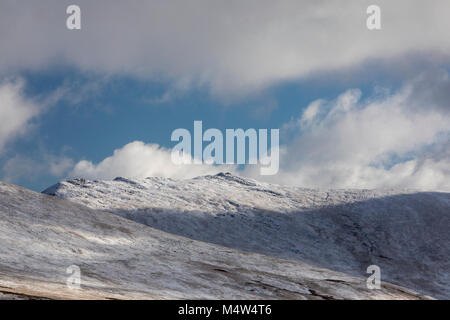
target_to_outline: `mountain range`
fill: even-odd
[[[226,173],[183,180],[163,178],[97,180],[75,179],[63,181],[39,193],[6,183],[0,183],[0,298],[97,299],[430,299],[446,299],[450,298],[450,235],[450,194],[409,190],[319,190],[268,184]],[[366,286],[367,267],[377,265],[381,271],[381,289],[371,290]],[[81,272],[81,290],[67,287],[67,267],[77,265]]]

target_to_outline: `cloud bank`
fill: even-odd
[[[366,9],[373,1],[348,0],[343,7],[342,1],[259,0],[239,1],[221,1],[199,0],[190,1],[82,0],[77,1],[82,13],[82,30],[72,31],[66,29],[66,8],[73,1],[57,0],[27,1],[3,0],[0,5],[0,73],[31,69],[40,70],[59,64],[101,73],[127,74],[139,77],[170,81],[174,87],[182,89],[192,86],[208,86],[214,94],[225,95],[255,91],[280,81],[306,76],[319,71],[337,70],[358,65],[369,59],[388,59],[414,53],[450,56],[450,41],[448,37],[450,2],[446,0],[425,1],[415,0],[380,0],[376,3],[381,7],[382,30],[369,32],[366,27]]]

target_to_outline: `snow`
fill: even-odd
[[[117,178],[112,181],[94,181],[79,179],[64,181],[44,191],[48,194],[67,199],[95,210],[103,210],[142,224],[173,234],[215,245],[288,260],[292,263],[306,263],[359,277],[367,277],[366,270],[369,265],[378,265],[381,269],[382,280],[394,283],[437,298],[450,298],[450,194],[409,190],[317,190],[273,185],[224,173],[213,176],[205,176],[187,180],[179,180],[159,178],[135,179]],[[104,244],[112,243],[113,239],[103,239]]]
[[[298,261],[281,259],[254,253],[247,253],[210,243],[202,242],[164,232],[101,210],[89,208],[76,202],[89,202],[94,205],[115,207],[133,203],[136,209],[154,197],[178,208],[184,203],[184,211],[180,211],[178,215],[188,215],[190,205],[187,197],[191,192],[201,194],[206,186],[221,185],[226,189],[233,190],[233,182],[216,178],[205,178],[185,182],[157,179],[142,180],[136,185],[131,182],[121,180],[106,182],[80,181],[64,182],[52,189],[57,195],[60,190],[72,195],[75,202],[38,193],[5,183],[0,183],[0,298],[17,299],[51,298],[66,299],[253,299],[423,299],[427,297],[388,283],[383,283],[381,290],[367,290],[364,278],[356,277],[314,266]],[[81,270],[81,289],[71,289],[66,286],[66,268],[76,264]],[[139,189],[142,197],[148,191],[148,197],[139,199]],[[246,243],[246,236],[242,235],[240,241]],[[218,197],[219,188],[212,192]],[[210,214],[218,216],[218,209]],[[158,213],[164,216],[165,208]],[[223,206],[232,206],[224,201]],[[117,198],[118,203],[110,202]],[[190,206],[200,207],[199,203]]]

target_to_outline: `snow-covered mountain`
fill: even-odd
[[[428,298],[410,290],[386,283],[382,284],[381,290],[367,290],[366,279],[312,266],[295,260],[285,260],[258,254],[243,252],[170,234],[100,210],[91,209],[75,202],[38,193],[5,183],[0,184],[0,299],[45,298],[112,299],[218,298],[269,299],[274,298],[297,299],[406,299]],[[106,204],[116,198],[125,206],[127,201],[131,203],[141,195],[141,202],[137,201],[136,206],[153,203],[151,194],[172,208],[174,214],[180,209],[179,205],[184,201],[184,209],[188,209],[189,196],[197,184],[198,190],[218,184],[231,191],[241,184],[220,176],[180,182],[151,179],[134,184],[125,180],[110,182],[83,182],[79,180],[61,183],[54,191],[58,194],[64,190],[73,196],[77,194],[92,205]],[[67,287],[67,266],[78,265],[81,270],[81,290]],[[190,229],[197,225],[194,213]],[[241,242],[246,242],[249,235],[241,235]],[[201,207],[200,197],[192,207]],[[180,210],[178,214],[187,216],[187,222],[190,215]],[[207,214],[216,215],[216,211],[212,210]],[[164,215],[167,211],[161,210],[159,214]],[[182,223],[174,218],[173,223]],[[219,228],[212,223],[210,228]],[[216,202],[221,198],[216,194]],[[238,183],[234,188],[231,183]],[[169,192],[175,185],[179,186]]]
[[[188,180],[178,180],[158,178],[134,179],[117,178],[112,181],[93,181],[78,179],[61,182],[43,191],[48,194],[68,199],[93,209],[107,211],[145,225],[173,234],[200,241],[191,246],[206,246],[212,250],[209,259],[216,261],[214,248],[222,248],[211,244],[288,260],[281,263],[291,265],[290,275],[296,274],[294,270],[306,263],[355,276],[367,277],[366,270],[369,265],[379,265],[382,279],[437,298],[450,298],[450,193],[420,192],[408,190],[315,190],[266,184],[224,173],[213,176],[206,176]],[[261,266],[255,260],[250,264],[255,268],[265,268],[266,272],[278,274],[277,267],[271,263]],[[149,238],[157,231],[151,229],[141,229],[147,231]],[[281,261],[255,256],[277,264]]]

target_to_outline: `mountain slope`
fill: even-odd
[[[80,179],[62,182],[43,192],[69,199],[94,209],[106,210],[121,216],[164,231],[198,240],[241,250],[269,255],[274,257],[304,262],[355,275],[366,276],[367,267],[374,264],[381,267],[382,279],[440,298],[450,298],[450,193],[428,193],[401,190],[315,190],[271,185],[227,174],[219,174],[187,180],[152,178],[136,180],[117,178],[113,181],[91,181]]]
[[[102,211],[90,209],[77,203],[38,193],[5,183],[0,183],[0,298],[15,299],[43,298],[114,299],[218,298],[275,299],[281,298],[290,299],[408,299],[427,298],[395,285],[385,284],[381,290],[368,290],[363,279],[293,261],[277,259],[261,255],[246,253],[169,234]],[[81,290],[67,288],[66,281],[68,276],[66,268],[75,264],[81,268]]]

